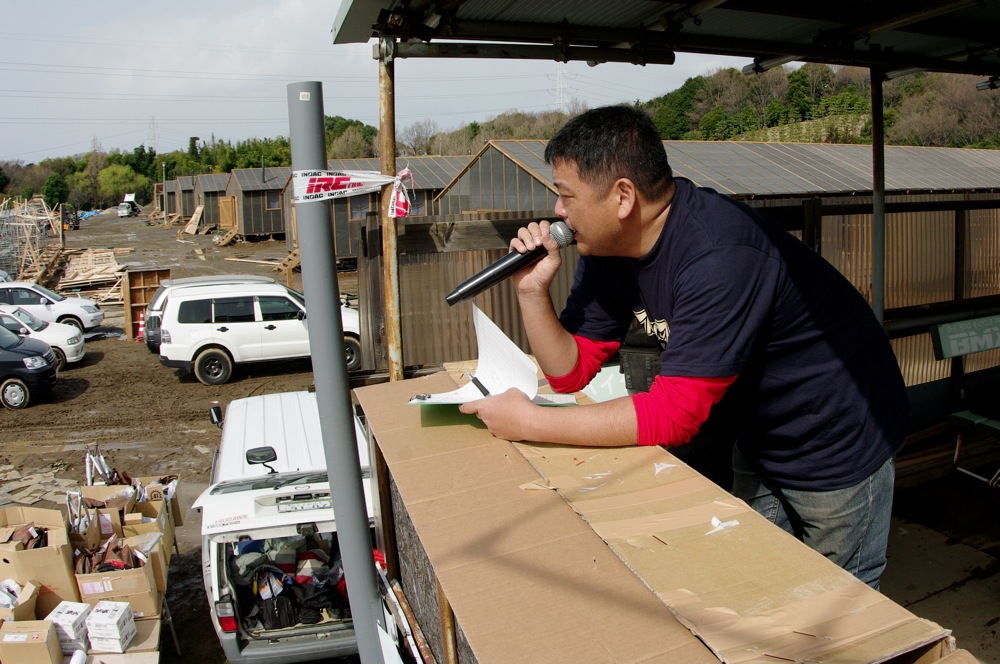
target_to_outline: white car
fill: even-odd
[[[57,367],[61,370],[65,368],[67,364],[79,362],[85,356],[85,346],[83,336],[79,329],[74,326],[60,323],[50,323],[39,319],[23,308],[9,305],[0,305],[0,325],[17,334],[25,333],[29,337],[48,343],[55,354]]]
[[[163,309],[160,333],[159,360],[164,366],[182,369],[207,385],[223,384],[229,380],[235,364],[311,357],[304,295],[279,283],[246,283],[242,284],[219,284],[185,287],[168,297]],[[356,371],[362,367],[359,311],[341,305],[341,314],[344,336],[342,342],[348,371]]]
[[[80,297],[67,297],[50,290],[40,285],[28,282],[1,282],[0,287],[0,304],[19,306],[44,321],[62,323],[76,327],[82,332],[90,330],[100,325],[104,318],[104,313],[94,301]]]

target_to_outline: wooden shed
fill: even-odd
[[[179,176],[177,179],[179,200],[180,204],[178,211],[182,218],[190,218],[195,210],[195,176]]]
[[[177,180],[169,180],[164,183],[165,201],[163,204],[163,208],[166,214],[179,214],[178,199],[178,184]]]
[[[220,210],[219,199],[225,195],[229,174],[205,174],[196,176],[194,194],[196,206],[203,206],[201,225],[206,228],[220,228]]]
[[[407,182],[410,203],[409,219],[419,218],[436,213],[432,203],[435,198],[469,162],[469,156],[415,156],[398,159],[399,168],[409,168],[413,178],[411,187]],[[371,214],[380,214],[381,193],[370,194],[334,199],[330,209],[333,219],[337,260],[343,261],[357,258],[359,236],[358,229],[363,221]],[[380,171],[379,159],[375,158],[329,160],[327,169],[341,171]],[[286,236],[286,243],[290,252],[298,248],[298,239],[294,211],[292,188],[293,184],[290,179],[284,197],[289,230]]]
[[[237,234],[243,236],[284,234],[286,229],[282,202],[291,174],[291,167],[265,167],[248,169],[233,169],[228,178],[224,197],[220,197],[220,229],[237,229]]]

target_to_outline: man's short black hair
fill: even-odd
[[[561,160],[569,160],[576,164],[581,179],[605,193],[618,178],[626,178],[632,181],[646,200],[657,200],[666,194],[672,182],[672,173],[662,141],[649,115],[641,110],[622,105],[592,109],[572,119],[557,132],[547,145],[544,155],[546,163],[552,164]]]

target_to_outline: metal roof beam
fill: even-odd
[[[554,60],[559,62],[584,61],[592,65],[608,62],[628,63],[639,65],[653,64],[672,65],[675,60],[675,52],[664,49],[614,48],[550,45],[471,43],[441,42],[434,43],[412,42],[400,42],[396,47],[395,58],[474,58]]]

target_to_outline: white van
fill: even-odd
[[[101,324],[104,318],[104,313],[96,302],[86,298],[62,296],[34,282],[0,282],[0,303],[19,306],[44,321],[62,323],[75,326],[82,332],[91,330]]]
[[[310,349],[304,295],[278,283],[267,284],[251,283],[247,284],[219,284],[186,287],[167,299],[162,316],[159,353],[160,364],[193,373],[203,383],[209,385],[223,384],[230,379],[235,364],[310,357]],[[361,368],[359,312],[342,304],[341,312],[344,334],[342,342],[348,370],[352,371]]]
[[[221,441],[213,461],[211,484],[193,504],[201,512],[203,575],[212,621],[228,662],[297,662],[348,655],[358,651],[347,599],[337,588],[342,570],[315,393],[302,391],[249,397],[232,401],[226,411]],[[296,596],[321,597],[310,604],[322,605],[307,616],[303,611],[286,618],[285,623],[268,622],[264,601],[273,575],[294,583]],[[369,518],[373,515],[366,439],[360,421],[355,417],[355,440],[343,444],[357,444]]]
[[[181,288],[200,285],[266,283],[277,283],[275,279],[266,276],[246,275],[203,275],[197,276],[162,280],[159,287],[154,293],[144,311],[144,339],[149,350],[153,353],[159,353],[160,337],[159,332],[163,308],[170,294]]]

